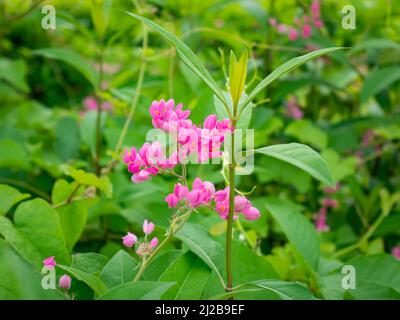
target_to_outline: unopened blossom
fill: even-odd
[[[400,246],[397,246],[392,249],[392,253],[393,257],[394,257],[398,260],[400,260]]]
[[[330,198],[324,198],[323,201],[323,206],[328,207],[337,208],[338,204],[337,200]]]
[[[157,247],[158,243],[158,239],[159,238],[155,237],[153,238],[152,238],[150,242],[150,246],[153,248]]]
[[[134,234],[129,232],[122,238],[123,244],[123,245],[129,248],[133,247],[136,244],[137,240],[137,236]]]
[[[145,221],[144,219],[143,228],[143,232],[147,235],[151,234],[153,231],[155,226],[154,223],[150,222],[146,219]]]
[[[43,265],[49,269],[53,269],[56,265],[55,257],[54,256],[50,256],[43,260]]]
[[[329,227],[327,224],[327,208],[325,207],[321,207],[321,208],[318,215],[316,216],[315,223],[315,228],[318,230],[316,231],[322,232],[329,231]]]
[[[288,36],[289,40],[293,41],[297,40],[298,36],[298,31],[294,28],[292,28],[294,27],[290,28]]]
[[[298,120],[303,118],[303,113],[300,108],[295,97],[292,97],[287,101],[286,106],[286,115],[291,118]]]
[[[307,24],[303,25],[303,26],[301,30],[302,32],[302,37],[306,39],[311,37],[312,31],[311,25]]]
[[[59,287],[62,289],[69,290],[71,286],[72,278],[65,274],[59,278]]]

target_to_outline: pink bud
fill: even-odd
[[[179,202],[179,198],[174,194],[169,194],[165,199],[165,200],[168,204],[168,207],[171,208],[176,207]]]
[[[150,222],[149,223],[147,219],[145,221],[144,219],[143,228],[143,232],[147,235],[151,234],[153,231],[155,226],[154,223]]]
[[[65,274],[59,278],[59,286],[62,290],[63,289],[69,290],[71,285],[72,279],[67,275]]]
[[[320,20],[316,20],[314,21],[314,25],[317,29],[321,29],[323,26],[323,22]]]
[[[49,256],[51,257],[47,257],[44,261],[43,259],[43,265],[49,269],[53,269],[56,265],[55,257],[53,256]]]
[[[194,208],[199,206],[200,205],[201,197],[201,191],[196,189],[189,192],[186,196],[187,200],[189,201],[191,206],[194,207]]]
[[[217,120],[217,116],[215,114],[211,114],[205,119],[204,124],[204,128],[211,130],[215,128]]]
[[[214,193],[214,198],[215,202],[222,202],[226,200],[229,194],[229,187],[224,188],[226,189],[220,190]]]
[[[135,234],[128,232],[127,235],[122,238],[124,246],[129,247],[127,248],[133,247],[136,242],[137,242],[137,238]]]
[[[291,28],[289,32],[288,39],[289,37],[289,40],[293,41],[297,40],[298,34],[297,30],[293,28]]]
[[[398,260],[400,260],[400,246],[397,246],[393,248],[392,251],[392,255]]]
[[[268,20],[270,25],[275,27],[277,24],[277,20],[275,18],[271,18]]]
[[[235,212],[242,212],[249,208],[251,205],[249,201],[249,200],[242,196],[238,195],[234,197],[234,204]]]
[[[312,31],[312,29],[310,25],[309,24],[305,24],[302,28],[302,37],[307,39],[307,38],[311,37]]]
[[[151,247],[154,248],[158,245],[158,239],[159,238],[155,237],[151,239],[150,244]]]

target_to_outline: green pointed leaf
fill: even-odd
[[[144,23],[149,27],[156,31],[175,47],[179,56],[182,60],[184,64],[188,66],[195,74],[203,80],[203,81],[226,106],[227,104],[226,99],[219,88],[217,84],[210,74],[202,64],[198,58],[190,48],[181,40],[173,34],[154,22],[139,15],[128,12],[126,12],[130,15]]]
[[[264,147],[255,150],[255,153],[263,154],[289,163],[303,170],[318,180],[330,186],[334,186],[334,181],[333,181],[328,168],[325,162],[319,154],[311,148],[305,145],[296,143],[290,143],[288,144],[281,144]]]
[[[206,229],[198,225],[187,223],[183,227],[176,235],[176,237],[183,241],[189,248],[189,249],[205,262],[217,275],[224,287],[224,281],[222,277],[223,271],[223,249],[221,245],[210,237]]]
[[[107,286],[111,288],[125,283],[133,281],[136,272],[135,270],[139,263],[125,251],[123,250],[118,251],[105,266],[101,272],[100,277],[104,282]]]
[[[30,197],[30,194],[23,194],[18,191],[18,190],[7,185],[0,185],[0,216],[6,214],[14,205],[23,200]]]
[[[174,285],[174,283],[153,282],[149,281],[139,281],[141,282],[127,283],[123,284],[119,286],[113,288],[103,295],[98,298],[100,300],[159,300],[166,291]]]
[[[345,48],[337,47],[330,48],[326,48],[314,51],[298,57],[296,57],[286,62],[279,66],[270,74],[259,83],[248,96],[246,100],[243,103],[244,106],[253,100],[257,94],[261,92],[265,88],[273,82],[284,75],[296,68],[315,58],[319,57],[328,53],[336,51]]]
[[[90,64],[85,61],[81,55],[74,51],[60,48],[45,48],[41,49],[35,50],[34,49],[33,54],[39,55],[47,58],[52,59],[58,60],[66,63],[70,65],[79,72],[91,83],[94,88],[98,88],[99,79],[96,70]]]
[[[316,271],[318,267],[320,252],[320,243],[318,235],[314,227],[308,219],[294,208],[282,200],[275,198],[268,198],[266,202],[266,207],[282,229],[288,239],[311,268]]]
[[[82,253],[74,254],[72,260],[72,267],[76,269],[79,269],[88,273],[92,274],[96,276],[100,275],[100,273],[109,260],[109,258],[103,255],[91,252],[86,252],[88,253]]]
[[[184,300],[192,299],[197,300],[201,298],[206,284],[210,275],[211,270],[203,261],[190,251],[180,256],[173,262],[169,265],[161,276],[159,281],[164,282],[174,282],[177,284],[172,287],[163,295],[163,299]]]
[[[76,268],[70,267],[63,265],[56,265],[60,268],[68,272],[69,273],[78,280],[82,281],[88,285],[98,296],[100,296],[104,294],[108,291],[108,288],[104,282],[99,278],[91,274]]]
[[[238,62],[232,51],[231,51],[230,55],[229,76],[230,95],[234,107],[237,107],[240,99],[241,99],[244,89],[247,73],[248,52],[245,50],[239,60]]]

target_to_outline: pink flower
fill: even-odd
[[[260,216],[260,211],[256,208],[252,206],[249,207],[244,209],[243,214],[245,215],[245,219],[248,220],[257,220]]]
[[[169,194],[165,199],[165,200],[168,204],[168,207],[171,208],[172,208],[177,206],[180,200],[179,199],[175,194]]]
[[[287,26],[283,24],[279,24],[277,27],[278,34],[279,33],[281,34],[284,33],[287,31]]]
[[[292,27],[289,32],[288,37],[290,41],[294,41],[297,40],[298,35],[298,31],[294,28]]]
[[[269,20],[268,20],[270,25],[275,27],[277,24],[277,20],[274,18],[269,18]]]
[[[229,187],[226,187],[225,189],[215,192],[213,197],[214,197],[215,202],[222,202],[227,200],[229,196]]]
[[[326,207],[322,207],[320,210],[320,211],[316,218],[315,222],[315,226],[318,232],[322,232],[329,231],[329,227],[327,224],[327,209]]]
[[[217,116],[214,114],[212,114],[208,116],[204,121],[203,127],[210,130],[214,129],[216,125],[217,121]]]
[[[334,199],[330,198],[324,198],[323,201],[323,206],[328,207],[336,208],[338,206],[338,202]]]
[[[71,285],[72,279],[67,275],[65,274],[59,278],[59,287],[62,289],[69,290]]]
[[[323,26],[323,22],[320,20],[314,20],[314,25],[317,29],[321,29]]]
[[[234,208],[235,212],[243,212],[247,210],[251,207],[251,205],[250,201],[246,198],[242,196],[238,195],[236,195],[234,199]]]
[[[158,239],[159,238],[155,237],[151,239],[150,244],[151,247],[154,248],[158,245]]]
[[[303,118],[303,113],[300,108],[295,97],[292,97],[287,101],[286,106],[286,115],[291,118],[298,120]]]
[[[400,246],[397,246],[392,249],[392,255],[396,258],[394,259],[400,260]]]
[[[136,244],[137,240],[137,236],[134,234],[129,232],[122,238],[123,242],[123,245],[129,248],[133,247]]]
[[[153,231],[155,226],[154,223],[150,222],[149,223],[147,219],[145,221],[144,219],[143,228],[143,232],[147,235],[151,234]]]
[[[139,183],[147,180],[150,179],[150,172],[149,172],[146,170],[141,170],[137,173],[136,173],[133,175],[131,180],[135,183]]]
[[[314,0],[311,5],[310,8],[310,9],[312,13],[313,18],[315,19],[320,17],[320,4],[318,0]]]
[[[199,206],[200,206],[201,202],[201,191],[199,190],[193,190],[189,192],[188,192],[186,196],[186,198],[189,202],[192,207],[195,208]]]
[[[305,24],[302,28],[302,37],[306,39],[310,37],[311,37],[312,31],[312,29],[310,25],[309,24]]]
[[[43,260],[43,265],[49,269],[53,269],[56,265],[55,257],[54,256],[50,256]]]

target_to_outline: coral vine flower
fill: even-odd
[[[150,222],[146,219],[145,221],[144,219],[143,228],[143,232],[147,235],[151,234],[153,231],[155,226],[154,223]]]
[[[68,275],[64,274],[64,275],[60,277],[59,282],[59,287],[62,289],[68,290],[70,289],[72,280]]]
[[[124,246],[128,247],[129,248],[133,247],[136,244],[137,240],[137,236],[135,234],[128,232],[127,235],[126,235],[122,238]]]
[[[400,260],[400,246],[397,246],[393,248],[392,251],[392,255],[398,260]]]
[[[55,257],[54,256],[50,256],[43,260],[43,265],[49,269],[53,269],[56,265]]]
[[[150,246],[153,248],[157,247],[158,243],[158,239],[159,238],[155,237],[153,238],[152,238],[150,242]]]
[[[329,227],[327,224],[327,208],[325,207],[321,207],[321,208],[317,217],[316,216],[315,225],[316,229],[320,232],[329,231]]]

